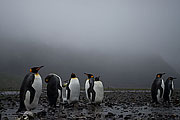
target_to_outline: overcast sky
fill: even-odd
[[[87,52],[95,52],[111,54],[127,54],[131,55],[155,53],[162,56],[169,64],[179,72],[180,72],[180,67],[179,65],[180,57],[179,53],[180,49],[180,0],[152,0],[148,1],[146,0],[50,0],[31,0],[27,1],[23,0],[0,0],[0,34],[1,38],[8,38],[11,40],[25,40],[40,41],[50,46],[57,47],[63,46],[71,50],[77,50]]]

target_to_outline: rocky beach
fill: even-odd
[[[66,105],[58,104],[56,108],[49,108],[46,93],[46,89],[41,96],[39,105],[38,105],[37,109],[33,110],[33,117],[29,119],[38,120],[125,120],[163,120],[180,120],[180,90],[175,90],[172,98],[172,102],[170,105],[166,104],[160,104],[156,105],[151,103],[151,97],[150,90],[121,90],[105,91],[105,96],[103,101],[100,105],[90,104],[86,99],[85,92],[81,90],[80,100],[78,104],[72,105]],[[19,106],[19,92],[13,91],[4,91],[0,93],[0,106],[1,120],[19,120],[23,119],[23,113],[16,113]]]

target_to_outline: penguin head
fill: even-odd
[[[83,73],[88,76],[88,79],[93,78],[95,77],[91,74]]]
[[[61,79],[59,76],[54,73],[51,73],[47,75],[45,79],[46,84],[47,83],[52,79],[57,79],[55,78],[60,79]]]
[[[155,76],[158,78],[161,78],[165,73],[159,73]]]
[[[96,77],[95,76],[95,81],[100,81],[99,77],[100,79],[100,76]]]
[[[171,77],[168,77],[168,80],[173,80],[178,78]]]
[[[34,73],[38,73],[39,70],[43,67],[45,66],[39,66],[41,67],[36,67],[30,68],[30,72]]]
[[[67,87],[67,84],[69,83],[64,83],[63,82],[62,87]]]
[[[71,78],[76,78],[76,76],[73,72],[71,75]]]
[[[45,82],[48,83],[52,76],[53,75],[49,75],[45,78]]]
[[[62,87],[67,87],[69,82],[69,80],[66,80],[62,82]]]

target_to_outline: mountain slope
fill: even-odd
[[[61,76],[63,80],[68,80],[72,72],[76,73],[80,80],[82,87],[83,88],[86,77],[83,73],[86,72],[93,73],[96,75],[100,75],[106,87],[125,88],[150,88],[155,76],[159,72],[164,72],[168,73],[163,80],[166,80],[168,76],[174,76],[180,79],[180,76],[175,70],[158,55],[151,53],[142,54],[142,53],[113,54],[104,52],[94,51],[95,52],[87,51],[81,51],[69,49],[69,48],[62,45],[56,48],[44,43],[32,41],[27,42],[17,41],[11,41],[11,45],[4,41],[1,46],[0,51],[5,51],[0,53],[1,57],[0,70],[0,78],[3,84],[1,84],[0,88],[12,88],[19,89],[21,83],[25,75],[29,70],[30,66],[41,65],[45,66],[40,72],[41,76],[45,79],[46,75],[52,72],[56,73]],[[175,88],[180,88],[180,83],[177,79],[175,82]]]

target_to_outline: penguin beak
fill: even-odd
[[[45,66],[43,66],[38,67],[41,68]]]
[[[178,78],[174,78],[172,79],[176,79]]]
[[[162,75],[165,75],[167,73],[162,73]]]
[[[43,67],[45,66],[41,66],[36,69],[38,71]]]

